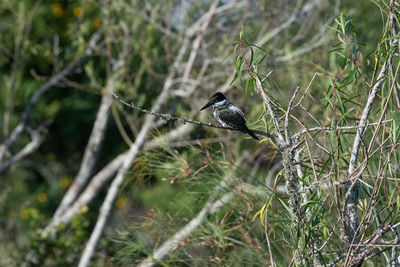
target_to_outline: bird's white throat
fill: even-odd
[[[217,102],[212,105],[214,107],[223,106],[227,104],[227,102],[225,98],[224,100]]]

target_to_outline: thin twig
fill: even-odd
[[[223,129],[236,131],[240,131],[240,130],[232,127],[213,124],[211,123],[206,123],[186,118],[182,117],[176,117],[169,114],[164,114],[151,111],[148,110],[140,107],[135,106],[133,103],[129,103],[122,99],[119,95],[114,92],[112,94],[114,98],[126,106],[130,107],[131,108],[151,115],[169,121],[167,120],[177,121],[183,123],[188,123],[195,124],[203,126],[208,127]],[[265,132],[257,130],[253,130],[254,133],[265,136],[273,140],[275,140],[274,136],[271,135]]]
[[[306,128],[302,130],[295,134],[294,135],[293,137],[297,137],[306,133],[316,131],[327,131],[346,130],[350,130],[363,128],[363,126],[357,125],[353,125],[351,126],[347,126],[329,127],[322,127]],[[382,123],[386,123],[393,122],[393,119],[387,119],[389,120],[384,120],[380,122]],[[374,126],[380,124],[379,122],[376,122],[372,123],[368,123],[369,126]]]
[[[285,116],[285,123],[284,130],[285,134],[286,142],[288,145],[292,145],[291,144],[292,139],[289,133],[289,118],[292,108],[293,103],[295,98],[296,97],[298,92],[300,88],[300,86],[298,86],[292,96],[288,104],[287,110]]]

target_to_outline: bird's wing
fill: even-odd
[[[238,112],[231,109],[221,109],[218,115],[219,118],[226,124],[231,127],[240,129],[241,130],[244,128],[246,128],[245,124],[245,120],[241,113]]]
[[[244,120],[245,122],[246,120],[244,114],[241,109],[234,105],[230,104],[228,107],[228,109],[229,109],[235,112],[236,113],[238,113]]]

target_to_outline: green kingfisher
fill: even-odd
[[[249,129],[246,125],[246,120],[243,113],[240,108],[239,108],[233,104],[228,102],[225,96],[222,93],[218,92],[213,95],[208,103],[199,110],[203,110],[211,106],[212,106],[213,110],[213,115],[216,119],[222,126],[234,128],[248,134],[255,139],[258,140],[258,138],[253,131]]]

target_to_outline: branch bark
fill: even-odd
[[[235,191],[242,191],[251,194],[258,194],[259,191],[247,187],[246,184],[241,184],[237,186],[230,192],[224,194],[220,197],[217,197],[223,189],[232,188],[232,184],[234,183],[234,178],[232,172],[229,172],[214,189],[212,194],[208,201],[204,205],[197,215],[193,218],[180,230],[167,240],[150,255],[137,266],[142,267],[149,267],[154,266],[161,261],[178,246],[182,241],[193,233],[207,218],[209,216],[219,211],[222,207],[230,202],[235,195]],[[240,165],[241,157],[234,165],[235,167]],[[261,194],[265,196],[263,191]]]
[[[215,197],[211,197],[205,204],[198,214],[188,223],[180,230],[176,233],[153,252],[152,255],[143,260],[138,266],[141,267],[149,267],[154,266],[163,259],[178,246],[181,241],[186,238],[196,230],[204,221],[208,216],[213,214],[217,212],[220,208],[227,204],[233,198],[235,194],[234,192],[230,192],[225,194],[221,197],[215,200]],[[224,180],[216,187],[215,192],[219,192],[222,188],[226,187],[227,183],[226,179],[222,179]]]
[[[84,154],[79,171],[68,190],[64,196],[53,217],[48,226],[53,225],[59,220],[59,218],[72,203],[81,192],[83,187],[85,186],[93,171],[104,137],[109,115],[108,115],[112,102],[112,98],[110,92],[113,87],[114,82],[110,81],[106,89],[103,94],[101,102],[91,134],[87,145]]]
[[[1,173],[8,169],[11,165],[36,151],[40,146],[44,140],[44,132],[52,122],[50,119],[38,127],[38,129],[33,130],[29,131],[31,132],[31,141],[22,149],[17,153],[8,159],[2,164],[0,166],[0,173]]]
[[[50,235],[54,236],[60,227],[58,226],[65,226],[69,224],[74,217],[78,214],[81,209],[89,204],[99,192],[101,188],[105,185],[107,181],[111,179],[122,165],[123,161],[127,154],[127,151],[118,156],[108,164],[92,178],[89,184],[81,194],[80,194],[78,199],[73,202],[72,206],[65,209],[63,213],[53,219],[46,227],[41,234],[43,238]]]
[[[357,231],[359,219],[357,213],[357,207],[359,196],[359,184],[358,179],[361,175],[358,175],[358,178],[350,180],[346,185],[345,203],[343,212],[344,234],[348,244],[357,243],[359,239]],[[352,150],[347,173],[348,177],[352,176],[357,166],[359,151],[363,136],[368,126],[367,121],[374,101],[377,93],[383,83],[387,68],[387,62],[384,62],[379,74],[376,82],[370,92],[361,116],[359,124],[360,128],[357,130]]]

